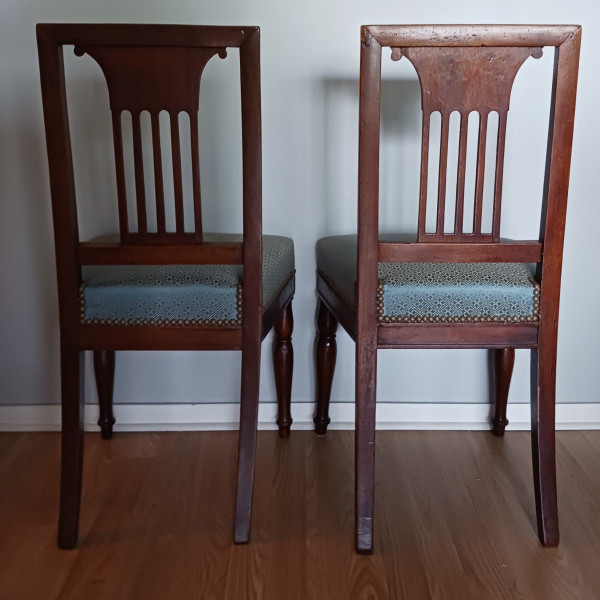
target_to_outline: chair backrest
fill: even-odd
[[[73,287],[78,285],[81,277],[80,266],[86,264],[243,264],[245,273],[244,296],[254,298],[253,305],[260,306],[261,282],[261,205],[262,199],[261,154],[260,49],[260,33],[258,27],[239,27],[140,25],[38,24],[37,35],[50,176],[61,311],[64,301],[70,307]],[[72,44],[78,57],[86,53],[100,65],[107,82],[113,126],[120,236],[120,243],[80,242],[79,235],[64,75],[63,48]],[[203,241],[198,136],[198,110],[201,74],[209,60],[216,55],[224,58],[228,47],[240,48],[243,180],[243,243],[220,243]],[[166,230],[159,114],[163,110],[169,113],[170,123],[175,210],[175,232]],[[181,112],[187,113],[190,120],[194,232],[184,232],[184,203],[182,187],[181,144],[178,119]],[[151,122],[156,208],[156,231],[149,231],[146,209],[140,116],[143,111],[149,111]],[[131,228],[128,220],[121,123],[122,111],[131,112],[136,196],[137,231]]]
[[[364,26],[361,31],[360,125],[359,138],[359,218],[358,291],[359,313],[373,321],[378,261],[425,262],[537,262],[542,292],[558,301],[573,128],[581,29],[577,26],[471,26]],[[541,57],[543,46],[555,46],[555,56],[547,156],[539,240],[513,242],[500,240],[500,221],[506,121],[512,85],[518,70],[528,57]],[[392,60],[409,59],[416,69],[421,84],[423,117],[418,233],[416,243],[378,242],[378,219],[381,64],[382,47],[390,47]],[[449,126],[450,116],[453,111],[460,113],[460,124],[454,230],[444,232]],[[430,117],[436,110],[442,115],[435,231],[426,231],[429,159]],[[498,113],[492,220],[491,232],[482,232],[482,221],[488,115],[493,111]],[[473,110],[479,113],[479,120],[474,199],[465,199],[465,182],[468,117]],[[464,203],[474,201],[472,233],[463,231]]]
[[[202,242],[202,224],[199,165],[198,114],[200,79],[205,66],[212,57],[218,54],[223,59],[227,49],[201,46],[145,46],[77,45],[74,52],[79,56],[87,53],[100,65],[107,81],[112,116],[121,240],[139,243],[152,243],[158,240],[183,241],[188,237],[184,231],[184,213],[179,116],[182,111],[188,114],[190,121],[195,241]],[[175,208],[175,233],[168,236],[166,229],[159,115],[162,110],[169,114],[171,142]],[[148,110],[151,119],[157,231],[150,234],[148,229],[142,148],[141,113]],[[123,111],[130,111],[132,121],[137,220],[137,231],[132,232],[128,219],[121,121]]]
[[[542,57],[541,47],[459,47],[427,46],[423,47],[393,47],[391,60],[399,60],[403,55],[413,64],[418,74],[421,86],[423,118],[422,133],[421,184],[419,206],[418,241],[500,241],[500,218],[506,123],[512,84],[519,68],[529,56]],[[488,117],[493,112],[498,113],[498,121],[492,228],[491,233],[483,233],[482,228],[483,204],[487,144]],[[444,233],[450,121],[452,112],[459,113],[460,125],[454,229],[452,233]],[[439,112],[441,119],[440,149],[438,171],[436,229],[434,233],[426,233],[427,201],[430,185],[428,179],[429,166],[430,123],[433,112]],[[472,233],[463,232],[463,221],[469,116],[474,110],[479,116]]]

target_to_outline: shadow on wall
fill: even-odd
[[[392,232],[411,233],[417,230],[421,133],[421,92],[418,80],[392,79],[382,79],[381,109],[380,192],[380,232]],[[319,237],[336,233],[356,233],[357,188],[358,174],[358,124],[359,82],[357,78],[328,78],[323,81],[324,110],[323,115],[323,202],[322,213],[317,220],[321,225]],[[348,203],[353,204],[356,210],[348,211]]]
[[[45,399],[55,397],[59,386],[57,352],[48,346],[47,340],[56,339],[58,328],[53,253],[45,251],[53,245],[51,231],[47,226],[51,218],[45,192],[47,173],[44,135],[37,109],[38,98],[25,93],[22,85],[7,86],[6,94],[13,98],[5,104],[9,107],[19,105],[20,112],[0,112],[0,223],[0,263],[3,314],[0,329],[0,337],[5,341],[0,358],[0,403],[16,403],[29,401],[43,389]]]

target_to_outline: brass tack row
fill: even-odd
[[[207,326],[238,327],[242,325],[242,302],[243,286],[239,283],[236,289],[236,297],[237,319],[120,319],[86,318],[85,288],[84,284],[80,284],[79,291],[80,322],[85,325],[139,326]]]
[[[531,315],[521,316],[505,316],[503,317],[495,316],[414,316],[410,317],[406,316],[384,316],[384,289],[381,283],[378,285],[377,294],[377,319],[379,323],[498,323],[539,322],[539,308],[540,286],[532,277],[528,279],[533,285],[533,310]]]

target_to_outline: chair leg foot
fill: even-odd
[[[320,435],[325,435],[330,422],[329,413],[329,407],[332,383],[335,368],[337,351],[336,334],[338,323],[323,301],[319,297],[317,307],[317,333],[315,343],[315,356],[317,380],[317,403],[316,412],[313,420],[315,424],[315,434]]]
[[[280,438],[288,438],[290,434],[290,428],[292,423],[291,410],[291,395],[293,368],[293,348],[291,339],[293,328],[293,315],[290,301],[281,314],[274,327],[275,335],[273,346],[273,362],[278,405],[278,411],[277,422]]]
[[[498,437],[502,437],[509,422],[506,416],[507,412],[507,404],[510,385],[513,371],[515,356],[515,350],[511,348],[505,348],[503,349],[494,349],[490,351],[490,386],[492,401],[494,408],[494,415],[492,419],[493,429],[493,434]]]
[[[324,436],[327,432],[327,428],[330,422],[330,418],[321,421],[316,418],[314,419],[315,427],[315,433],[320,436]]]
[[[113,435],[113,427],[116,421],[113,412],[113,398],[115,363],[115,351],[98,350],[94,352],[94,366],[100,413],[98,424],[101,429],[101,437],[106,440],[111,439]]]
[[[104,424],[103,424],[99,419],[98,424],[101,428],[101,438],[105,440],[109,440],[112,439],[113,435],[113,427],[114,423]]]
[[[495,420],[494,419],[492,432],[494,436],[499,437],[503,437],[505,433],[505,429],[508,424],[508,420],[505,421]]]
[[[83,409],[84,353],[76,348],[62,347],[61,352],[62,423],[61,444],[61,468],[60,501],[58,531],[58,547],[62,549],[72,549],[77,545],[82,479],[83,453]]]
[[[372,522],[357,523],[357,528],[355,548],[356,553],[362,555],[369,555],[373,553],[373,539]]]

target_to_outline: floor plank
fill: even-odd
[[[0,434],[0,598],[84,599],[286,599],[460,599],[595,600],[600,598],[600,432],[558,432],[557,452],[561,543],[558,549],[542,549],[536,538],[529,433],[508,432],[503,440],[484,432],[377,432],[375,555],[358,557],[353,550],[354,446],[352,432],[333,431],[320,438],[309,432],[293,432],[290,440],[280,440],[275,432],[260,432],[251,544],[242,547],[232,545],[237,435],[231,432],[127,433],[105,442],[96,434],[86,434],[80,545],[73,551],[56,549],[56,522],[58,495],[59,435],[50,433]]]

